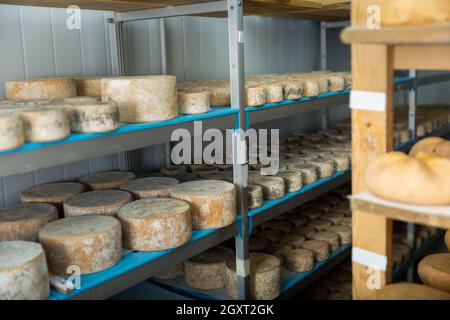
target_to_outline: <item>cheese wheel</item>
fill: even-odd
[[[122,235],[120,222],[116,219],[111,217],[96,215],[86,215],[84,216],[70,217],[51,222],[40,229],[39,234],[39,241],[42,245],[46,254],[50,273],[59,276],[67,276],[69,272],[68,268],[71,266],[77,266],[80,270],[81,274],[88,274],[104,270],[111,267],[120,261],[122,256]]]
[[[278,230],[284,233],[288,233],[292,230],[293,226],[294,225],[290,222],[286,220],[271,220],[265,224],[265,227],[270,229],[277,230]]]
[[[325,213],[320,217],[324,220],[328,220],[332,222],[332,223],[336,225],[339,224],[344,217],[344,214],[335,212],[329,212]]]
[[[301,248],[301,247],[305,241],[306,240],[304,236],[298,234],[290,233],[289,233],[282,236],[279,241],[282,243],[285,243],[290,245],[294,248]]]
[[[426,257],[421,260],[418,266],[418,272],[419,276],[424,283],[424,284],[434,288],[449,292],[450,294],[450,253],[441,253],[439,254],[433,254]]]
[[[313,251],[306,249],[295,249],[290,251],[290,252],[286,254],[286,267],[289,271],[294,272],[306,272],[312,270],[314,263],[314,255]]]
[[[340,243],[343,245],[351,243],[352,239],[352,230],[350,227],[342,225],[335,225],[324,228],[326,231],[333,232],[337,234],[338,234]]]
[[[265,84],[267,85],[262,85],[266,98],[266,102],[269,103],[278,103],[284,100],[283,92],[283,88],[281,85],[277,84]]]
[[[303,95],[303,81],[299,81],[295,80],[297,81],[291,81],[283,83],[283,92],[284,100],[295,100],[300,99]]]
[[[292,250],[295,248],[293,246],[287,243],[281,242],[274,242],[276,243],[272,243],[265,249],[265,253],[267,253],[279,257],[280,261],[282,262],[284,261],[284,257],[283,255],[279,255],[279,253],[284,253],[288,251]]]
[[[176,179],[180,182],[180,183],[192,181],[200,179],[198,175],[194,173],[186,172],[187,173],[183,173],[176,175],[169,176]]]
[[[323,213],[326,213],[330,211],[331,207],[328,203],[320,202],[311,202],[307,205],[306,209],[310,208],[314,209],[318,209],[319,210]]]
[[[21,80],[6,81],[5,86],[6,97],[9,99],[22,101],[25,100],[56,100],[70,97],[74,97],[77,95],[76,91],[75,78],[65,77],[63,78],[31,79]]]
[[[118,106],[108,103],[94,102],[96,103],[90,103],[76,104],[68,106],[67,109],[70,121],[70,125],[71,131],[79,133],[97,133],[108,132],[116,130],[120,126],[119,120],[120,116]]]
[[[249,238],[249,251],[252,252],[262,252],[270,245],[271,241],[268,239],[258,236],[253,236]]]
[[[248,203],[249,209],[255,209],[261,207],[264,203],[263,187],[256,185],[249,185],[247,191],[248,189]]]
[[[322,215],[322,211],[318,208],[308,207],[306,207],[301,210],[301,214],[306,217],[307,217],[309,221],[320,219]]]
[[[117,216],[122,224],[124,246],[129,249],[140,251],[158,251],[178,247],[190,240],[192,233],[191,213],[189,204],[184,201],[167,198],[149,198],[130,203],[122,207],[119,211]]]
[[[0,112],[0,151],[5,151],[14,149],[19,147],[24,144],[25,138],[23,128],[23,124],[22,120],[20,116],[17,112]]]
[[[0,241],[12,240],[37,241],[39,229],[43,226],[52,221],[58,219],[58,212],[56,208],[50,204],[40,203],[24,203],[22,204],[17,204],[7,208],[0,209]]]
[[[420,141],[414,145],[409,154],[412,157],[416,157],[419,152],[431,153],[439,157],[450,158],[450,142],[442,138],[438,137],[430,137]]]
[[[285,183],[285,191],[290,193],[291,192],[295,192],[299,190],[303,187],[303,178],[301,172],[292,170],[283,170],[278,173],[277,176],[283,178],[283,179]]]
[[[108,172],[100,172],[81,178],[78,182],[85,184],[93,190],[117,189],[124,183],[130,180],[135,178],[135,174],[133,172],[121,171],[110,171]]]
[[[145,178],[130,180],[121,185],[120,189],[130,192],[136,199],[157,198],[164,198],[170,196],[170,190],[174,187],[180,183],[177,179],[169,177],[152,177],[150,178]]]
[[[326,228],[332,225],[331,221],[327,220],[320,219],[316,219],[309,222],[309,225],[313,227],[318,231],[322,231]]]
[[[230,88],[231,87],[228,86],[224,87],[211,87],[209,88],[211,103],[212,106],[230,106],[231,104],[231,95]]]
[[[61,101],[64,103],[71,104],[90,104],[94,103],[94,104],[99,102],[99,100],[97,97],[85,96],[79,96],[75,97],[65,98]]]
[[[324,76],[320,76],[315,78],[317,80],[319,89],[319,94],[324,94],[329,92],[329,82],[328,77]]]
[[[317,158],[312,160],[311,161],[310,159],[309,164],[316,166],[317,166],[318,170],[319,178],[325,178],[330,177],[333,175],[334,171],[334,165],[333,161],[320,159],[321,158]]]
[[[264,88],[257,86],[253,86],[255,87],[248,87],[245,89],[246,97],[246,105],[251,107],[252,106],[260,106],[265,104],[266,102],[266,96]]]
[[[94,97],[98,99],[102,98],[101,97],[101,81],[102,79],[108,77],[106,76],[104,77],[79,77],[75,78],[77,95],[80,96],[85,96]]]
[[[0,246],[0,300],[43,300],[48,298],[49,294],[49,278],[46,259],[42,246],[37,243],[22,241],[1,241]]]
[[[165,175],[170,177],[174,177],[181,174],[188,173],[188,168],[185,166],[169,166],[161,169],[161,173]]]
[[[329,255],[329,246],[328,242],[321,240],[307,240],[302,246],[302,248],[312,250],[314,253],[314,257],[315,261],[319,262],[328,259]]]
[[[334,170],[338,172],[340,172],[345,171],[349,169],[350,165],[349,157],[345,155],[336,153],[335,153],[328,156],[320,156],[323,160],[330,161],[332,161],[334,166]]]
[[[250,293],[249,298],[253,300],[272,300],[279,296],[281,287],[281,262],[277,257],[262,253],[250,253]],[[230,258],[226,264],[226,289],[229,296],[234,299],[237,299],[237,286],[236,263],[236,258]]]
[[[235,220],[237,212],[236,195],[236,190],[234,184],[224,181],[208,180],[202,181],[193,181],[180,184],[170,190],[170,197],[186,201],[191,205],[192,221],[194,229],[212,229],[224,227],[232,224]]]
[[[119,109],[121,122],[130,123],[134,123],[169,120],[178,116],[178,109],[176,87],[176,76],[147,76],[121,77],[102,79],[101,83],[102,101],[107,102],[111,102],[117,105]]]
[[[79,194],[69,199],[64,202],[64,212],[66,217],[84,215],[95,214],[111,216],[115,216],[121,207],[134,200],[131,194],[127,192],[118,190],[97,190]]]
[[[302,173],[303,180],[303,184],[311,184],[317,181],[318,179],[318,171],[317,166],[308,165],[306,164],[294,164],[292,165],[288,165],[288,169],[291,170],[297,171]]]
[[[450,250],[450,230],[448,230],[445,235],[445,242],[448,249]]]
[[[450,293],[437,289],[424,285],[417,284],[413,283],[398,283],[394,284],[390,284],[379,290],[375,292],[373,298],[379,300],[450,300]]]
[[[342,225],[347,226],[351,228],[352,226],[352,218],[350,217],[346,217],[342,219],[340,223]]]
[[[299,226],[306,225],[308,221],[307,217],[304,216],[296,212],[288,214],[286,214],[284,218],[288,221],[292,223],[295,227]]]
[[[219,171],[217,170],[219,169],[214,169],[218,171],[206,171],[207,172],[200,171],[196,173],[200,178],[211,180],[221,180],[228,181],[233,179],[233,172],[229,171]]]
[[[271,241],[271,242],[275,242],[279,241],[284,234],[282,231],[268,228],[264,229],[263,229],[257,233],[258,237],[262,237],[267,239]]]
[[[307,225],[308,226],[303,226],[295,227],[291,232],[291,233],[301,235],[307,238],[308,239],[310,239],[314,233],[315,234],[317,232],[315,228],[311,226]]]
[[[340,245],[340,242],[339,235],[336,233],[328,231],[321,231],[312,235],[312,239],[314,240],[318,240],[325,241],[329,244],[331,251],[334,251],[338,249]]]
[[[221,246],[217,246],[206,251],[184,262],[185,281],[190,287],[203,290],[219,289],[225,287],[225,273],[226,261],[232,257],[233,257],[234,253],[231,249]]]
[[[318,95],[319,95],[319,85],[317,80],[309,78],[305,78],[303,84],[303,95],[306,97],[314,97]]]
[[[204,90],[200,89],[191,89],[187,90],[178,91],[178,104],[179,112],[182,114],[192,115],[193,114],[200,114],[209,112],[211,104],[210,95],[209,91]]]
[[[153,277],[153,278],[163,280],[174,280],[184,276],[184,272],[183,263],[180,263],[168,268],[164,271]]]
[[[329,86],[329,91],[332,92],[337,92],[345,90],[345,81],[344,76],[336,74],[328,76]]]
[[[264,196],[265,199],[270,200],[279,199],[285,195],[285,183],[283,179],[279,177],[267,176],[249,176],[249,182],[252,184],[258,185],[262,187]]]

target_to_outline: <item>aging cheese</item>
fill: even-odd
[[[324,213],[321,218],[324,220],[328,220],[332,222],[332,223],[336,225],[339,224],[344,217],[344,214],[340,213],[332,212],[326,212],[328,213]]]
[[[322,217],[322,212],[319,208],[307,207],[306,207],[301,210],[301,214],[306,217],[310,221],[316,220]]]
[[[90,187],[93,190],[117,189],[124,183],[130,180],[135,178],[135,174],[133,172],[121,171],[110,171],[108,172],[99,172],[82,178],[78,181]]]
[[[305,272],[309,271],[313,268],[314,264],[314,254],[312,250],[306,249],[295,249],[290,251],[290,252],[286,254],[286,267],[289,271],[294,272]]]
[[[317,166],[320,179],[330,177],[333,175],[334,171],[334,164],[332,160],[325,160],[318,158],[317,158],[310,161],[309,162],[310,166],[311,165]]]
[[[442,253],[438,254],[433,254],[426,257],[421,260],[418,266],[418,273],[420,277],[424,284],[434,288],[446,291],[450,293],[450,253]]]
[[[321,156],[321,158],[327,161],[332,161],[334,165],[334,170],[338,172],[340,172],[345,171],[349,169],[350,165],[349,157],[345,156],[346,155],[336,154],[337,153],[326,156]]]
[[[193,288],[204,290],[219,289],[225,287],[225,272],[226,262],[229,258],[233,257],[234,253],[231,249],[221,246],[217,246],[206,251],[184,262],[184,270],[186,283]]]
[[[200,89],[191,89],[185,90],[178,91],[178,105],[180,114],[185,114],[189,115],[206,113],[210,111],[211,102],[210,95],[209,91]]]
[[[283,235],[280,240],[281,243],[285,243],[290,245],[295,248],[301,248],[301,247],[305,241],[306,240],[304,236],[297,234],[292,233],[288,233],[288,234]]]
[[[262,252],[270,245],[271,241],[265,238],[258,236],[251,236],[249,240],[249,251],[252,252]]]
[[[261,186],[255,185],[249,185],[248,188],[248,203],[249,209],[253,209],[261,207],[264,203],[264,198],[263,189]]]
[[[258,237],[262,237],[267,239],[271,241],[271,242],[275,242],[279,241],[284,234],[282,231],[268,228],[264,229],[263,229],[257,233]]]
[[[176,179],[182,183],[197,180],[199,179],[199,177],[198,175],[194,173],[186,172],[187,173],[183,173],[176,175],[169,176]]]
[[[351,243],[352,239],[352,230],[350,227],[343,225],[334,225],[326,228],[324,229],[327,231],[333,232],[337,234],[338,234],[340,242],[343,245]]]
[[[317,80],[315,79],[309,78],[305,78],[304,80],[303,91],[303,95],[306,97],[314,97],[318,95],[319,95],[319,84]]]
[[[439,157],[450,158],[450,142],[442,138],[438,137],[430,137],[420,141],[414,145],[409,154],[412,157],[416,157],[419,152],[425,152],[434,154]]]
[[[169,166],[161,169],[161,173],[169,177],[173,177],[177,176],[181,174],[188,173],[188,168],[185,166]]]
[[[305,249],[308,249],[313,251],[314,253],[314,257],[315,261],[319,262],[328,259],[329,255],[329,246],[328,242],[321,240],[308,240],[301,246]]]
[[[63,108],[42,106],[36,106],[34,107],[20,108],[20,114],[23,124],[25,139],[32,142],[47,142],[60,140],[69,136],[71,131],[69,119],[67,111]]]
[[[223,86],[219,87],[211,87],[209,88],[211,103],[212,106],[230,106],[231,104],[231,96],[230,87],[228,86]]]
[[[25,140],[23,128],[23,124],[22,120],[20,116],[17,112],[0,112],[0,151],[5,151],[17,148],[24,144]]]
[[[450,300],[450,293],[424,285],[412,283],[397,283],[395,284],[390,284],[386,286],[380,290],[374,293],[373,298],[379,300]]]
[[[328,77],[326,76],[315,77],[316,81],[317,80],[319,88],[319,94],[324,94],[329,92],[329,84]]]
[[[285,259],[285,254],[295,248],[291,245],[286,243],[280,242],[270,244],[265,250],[265,253],[273,255],[279,258],[282,264],[284,264],[283,263]]]
[[[299,213],[295,212],[284,215],[286,216],[284,218],[284,219],[292,223],[295,227],[299,226],[306,225],[308,221],[307,217],[304,216]]]
[[[326,228],[332,225],[331,221],[327,220],[320,219],[316,219],[309,222],[309,225],[313,227],[318,231],[322,231]]]
[[[252,184],[258,185],[262,187],[265,199],[270,200],[279,199],[285,195],[285,183],[283,179],[279,177],[267,176],[249,176],[249,182]]]
[[[311,184],[317,181],[318,179],[318,171],[317,166],[308,165],[306,164],[294,164],[292,165],[288,165],[288,169],[291,170],[297,171],[302,173],[303,180],[303,184]]]
[[[70,121],[70,125],[71,131],[81,133],[97,133],[108,132],[116,130],[120,126],[119,120],[120,118],[118,106],[108,103],[95,102],[97,103],[90,103],[76,104],[68,106],[67,109]]]
[[[304,82],[295,80],[296,81],[292,81],[284,82],[283,85],[283,90],[284,100],[295,100],[300,99],[303,95],[303,83]]]
[[[180,184],[170,190],[170,197],[186,201],[191,205],[192,221],[194,229],[212,229],[224,227],[232,224],[235,220],[237,212],[236,197],[236,190],[234,184],[224,181],[208,180],[202,181],[193,181]]]
[[[58,211],[54,206],[44,203],[24,203],[22,204],[17,204],[7,208],[0,209],[0,241],[14,240],[33,241],[37,241],[39,229],[46,224],[57,219],[58,219]]]
[[[14,100],[57,100],[70,97],[74,97],[77,95],[76,91],[75,78],[66,77],[64,78],[31,79],[25,80],[20,80],[6,81],[5,86],[6,98]]]
[[[94,97],[98,99],[102,98],[101,97],[101,80],[107,76],[103,77],[81,77],[75,78],[77,95],[80,96],[85,96]]]
[[[89,192],[82,193],[71,198],[64,202],[64,212],[66,217],[83,215],[96,214],[110,216],[114,216],[118,214],[119,209],[129,202],[133,201],[133,198],[131,194],[127,192],[119,190],[98,190]]]
[[[0,300],[43,300],[48,298],[49,292],[49,278],[46,259],[42,246],[37,243],[22,241],[0,241]]]
[[[150,198],[133,202],[126,205],[121,208],[118,213],[118,217],[122,225],[124,246],[129,249],[140,251],[158,251],[178,247],[190,240],[192,233],[192,227],[190,206],[187,202],[175,199],[165,198]]]
[[[164,271],[153,277],[156,279],[167,280],[172,280],[177,279],[184,276],[184,272],[183,263],[180,263],[168,268]]]
[[[174,187],[180,183],[177,179],[169,177],[152,177],[150,178],[145,178],[130,180],[121,185],[120,189],[130,192],[136,199],[157,198],[164,198],[170,196],[170,190]]]
[[[450,230],[448,230],[445,235],[445,242],[448,249],[450,250]]]
[[[347,226],[351,228],[352,226],[352,218],[350,217],[346,217],[342,219],[340,223],[342,225]]]
[[[302,226],[296,227],[290,232],[292,233],[304,236],[305,237],[308,239],[311,239],[312,235],[316,233],[317,232],[315,228],[311,226],[307,225],[308,226]]]
[[[325,241],[329,244],[331,251],[334,251],[338,249],[340,244],[339,235],[336,233],[328,231],[320,231],[322,232],[318,232],[313,235],[312,234],[312,239],[316,240]]]
[[[261,86],[264,90],[266,98],[267,103],[278,103],[282,101],[283,101],[283,88],[281,85],[277,84],[268,84],[264,85]]]
[[[277,230],[278,230],[284,233],[288,233],[292,230],[293,226],[294,225],[290,222],[286,220],[271,220],[265,224],[265,227],[270,229]]]
[[[266,102],[266,96],[264,88],[256,86],[246,87],[246,105],[251,107],[252,106],[260,106],[265,104]]]
[[[328,76],[329,84],[329,91],[333,92],[337,92],[345,90],[345,80],[344,76],[335,74],[333,75]]]
[[[114,265],[119,262],[122,256],[122,235],[120,222],[116,219],[111,217],[96,215],[81,216],[65,218],[50,223],[41,228],[39,232],[39,241],[42,245],[46,254],[50,273],[59,276],[67,276],[70,272],[69,267],[74,266],[80,269],[81,274],[88,274],[104,270]]]
[[[105,79],[101,80],[102,101],[115,103],[118,107],[120,112],[120,122],[133,123],[170,120],[178,116],[178,108],[176,88],[176,77],[172,76],[137,76],[135,77],[121,77]]]
[[[302,173],[298,171],[292,170],[283,170],[278,173],[277,176],[283,178],[285,183],[285,191],[290,193],[291,192],[295,192],[299,190],[303,187],[303,180]]]
[[[78,96],[76,97],[65,98],[61,101],[64,103],[71,104],[88,104],[95,103],[99,102],[99,99],[95,97],[87,96]]]

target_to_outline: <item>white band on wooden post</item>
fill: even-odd
[[[248,275],[250,275],[250,259],[243,260],[239,260],[239,258],[236,264],[236,273],[238,276],[242,276],[244,277]]]
[[[384,112],[386,109],[387,102],[387,98],[386,93],[377,92],[363,91],[353,90],[350,95],[350,107],[351,109],[371,111]]]
[[[362,265],[383,271],[387,271],[387,257],[380,254],[369,251],[361,248],[353,247],[352,250],[352,261]]]

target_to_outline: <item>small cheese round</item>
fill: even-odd
[[[96,214],[110,216],[114,216],[118,214],[119,209],[129,202],[133,201],[133,198],[131,194],[127,192],[119,190],[98,190],[89,192],[82,193],[71,198],[64,202],[64,212],[66,217],[83,215]]]
[[[421,279],[425,285],[445,291],[450,292],[450,253],[441,253],[439,254],[433,254],[426,257],[421,260],[418,266],[418,273]]]
[[[282,243],[285,243],[290,245],[294,247],[295,248],[301,248],[306,239],[303,235],[296,234],[292,233],[288,233],[288,234],[283,235],[279,241]]]
[[[150,178],[145,178],[130,180],[121,185],[120,189],[130,192],[136,199],[157,198],[164,198],[170,196],[170,190],[174,187],[180,183],[177,179],[169,177],[152,177]]]
[[[268,228],[264,229],[263,229],[257,233],[258,237],[262,237],[267,239],[271,241],[271,242],[275,242],[279,241],[284,234],[282,231]]]
[[[299,226],[306,225],[308,221],[307,217],[304,216],[296,212],[288,214],[286,214],[284,218],[286,220],[292,223],[295,227]]]
[[[178,247],[190,240],[192,233],[191,213],[189,204],[184,201],[167,198],[149,198],[135,201],[124,206],[120,209],[117,216],[122,224],[124,245],[126,248],[139,251],[158,251]]]
[[[450,250],[450,230],[448,230],[445,235],[445,242],[448,249]]]
[[[6,81],[5,86],[6,98],[14,100],[56,100],[70,97],[74,97],[77,95],[76,91],[75,78],[63,77],[61,78],[33,79],[23,80]]]
[[[303,187],[303,177],[301,172],[292,170],[283,170],[278,173],[277,176],[283,178],[285,183],[285,191],[290,193],[291,192],[295,192],[299,190]]]
[[[121,225],[119,221],[112,217],[96,215],[86,215],[84,216],[70,217],[54,221],[41,228],[39,232],[39,241],[44,248],[49,266],[50,273],[59,276],[67,276],[69,266],[75,266],[80,268],[81,274],[88,274],[104,270],[111,267],[120,261],[122,256],[122,238]]]
[[[339,224],[344,217],[344,214],[335,212],[329,212],[322,214],[321,218],[324,220],[328,220],[332,222],[332,223],[336,225]]]
[[[95,103],[89,103],[77,104],[66,106],[70,121],[70,127],[73,132],[82,133],[97,133],[108,132],[116,130],[120,126],[119,120],[120,116],[118,106],[108,103],[97,102]]]
[[[101,80],[107,76],[103,77],[79,77],[75,78],[77,95],[80,96],[85,96],[94,97],[98,99],[102,98],[101,97]]]
[[[317,220],[321,218],[322,214],[322,212],[320,209],[311,207],[306,207],[301,209],[301,214],[306,217],[307,217],[309,221]]]
[[[336,233],[328,231],[321,231],[312,235],[312,239],[314,240],[318,240],[325,241],[329,244],[331,251],[334,251],[338,249],[340,245],[340,242],[339,235]]]
[[[49,294],[49,278],[46,259],[42,246],[37,243],[22,241],[0,241],[0,300],[44,300],[48,298]]]
[[[254,86],[252,87],[248,87],[245,89],[246,95],[246,106],[260,106],[265,104],[266,102],[266,96],[264,88],[258,86]]]
[[[283,101],[284,97],[283,96],[283,88],[281,85],[277,84],[273,83],[275,84],[271,84],[261,85],[264,90],[266,97],[266,102],[269,103],[278,103],[282,101]]]
[[[230,106],[231,104],[231,94],[230,87],[228,86],[224,86],[220,87],[211,87],[209,88],[211,103],[212,106]]]
[[[178,105],[180,114],[185,114],[189,115],[206,113],[210,111],[211,102],[210,95],[209,91],[200,89],[191,89],[187,90],[178,90]]]
[[[250,176],[248,181],[252,184],[258,185],[262,187],[265,199],[270,200],[279,199],[285,195],[285,184],[283,179],[279,177],[267,176]]]
[[[303,84],[303,95],[306,97],[314,97],[318,95],[319,95],[319,84],[317,80],[315,79],[309,78],[305,78]]]
[[[203,290],[219,289],[225,287],[225,272],[226,262],[229,258],[233,257],[234,253],[231,249],[221,246],[217,246],[206,251],[184,262],[185,281],[190,287]]]
[[[325,230],[325,228],[326,228],[332,225],[331,221],[327,220],[320,219],[316,219],[309,222],[309,225],[315,228],[318,232]]]
[[[236,195],[236,189],[234,184],[224,181],[208,180],[202,181],[193,181],[180,184],[170,190],[170,197],[186,201],[191,205],[192,220],[194,229],[212,229],[224,227],[232,224],[235,220],[237,212]]]
[[[340,223],[342,225],[347,226],[351,228],[352,226],[352,218],[350,217],[346,217],[342,219]]]
[[[295,249],[290,251],[290,252],[286,254],[286,267],[289,271],[294,272],[305,272],[309,271],[313,268],[314,264],[314,254],[312,250],[306,249]]]
[[[283,85],[283,90],[284,100],[295,100],[300,99],[303,95],[303,83],[304,82],[295,80],[296,81],[292,81],[284,82]]]
[[[19,113],[15,112],[0,112],[0,151],[5,151],[14,149],[19,147],[23,145],[25,141],[24,129],[23,128],[23,123]]]
[[[135,174],[133,172],[121,171],[111,171],[109,172],[100,172],[81,178],[78,182],[85,184],[93,190],[117,189],[124,183],[130,180],[135,178]]]
[[[252,252],[262,252],[270,245],[271,241],[268,239],[263,237],[257,236],[251,236],[249,240],[249,251]]]
[[[310,165],[314,165],[318,168],[319,178],[325,178],[330,177],[333,175],[334,171],[334,165],[333,161],[329,160],[325,160],[318,158],[311,160],[309,162]]]
[[[306,164],[294,164],[292,165],[288,165],[288,169],[291,170],[298,171],[302,173],[303,180],[303,184],[311,184],[317,181],[318,179],[318,170],[317,166],[308,165]]]
[[[315,234],[317,232],[315,228],[311,226],[307,225],[306,226],[302,226],[296,227],[291,231],[291,233],[301,235],[307,238],[308,239],[310,239],[314,233]]]
[[[248,189],[248,203],[249,209],[253,209],[261,207],[264,203],[264,198],[263,189],[261,186],[255,185],[249,185],[247,191]]]
[[[345,81],[344,76],[338,75],[332,75],[328,77],[329,83],[329,91],[332,92],[337,92],[345,90]]]
[[[319,88],[319,94],[324,94],[329,92],[329,84],[328,77],[326,76],[320,76],[315,78],[317,80]]]
[[[329,255],[329,246],[328,242],[321,240],[307,240],[302,246],[302,248],[311,250],[315,253],[314,254],[315,261],[319,262],[328,259]]]
[[[343,245],[351,243],[352,239],[352,230],[350,227],[343,225],[335,225],[324,228],[326,231],[333,232],[337,234],[338,234],[340,242]]]
[[[450,293],[424,285],[412,283],[397,283],[395,284],[390,284],[386,286],[380,290],[374,293],[373,299],[381,300],[450,300]]]
[[[184,276],[184,272],[183,263],[180,263],[168,268],[164,271],[153,277],[153,278],[163,280],[174,280]]]
[[[159,171],[163,174],[169,177],[174,177],[181,174],[188,173],[188,168],[185,166],[170,166],[163,168]]]
[[[288,233],[292,230],[293,226],[294,225],[290,222],[286,220],[271,220],[265,224],[265,227],[271,229],[278,230],[284,233]]]
[[[350,161],[349,157],[346,156],[339,153],[335,153],[328,156],[321,156],[321,158],[328,161],[332,161],[334,165],[334,170],[338,172],[347,171],[350,167]]]

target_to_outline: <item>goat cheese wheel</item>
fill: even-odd
[[[285,184],[283,179],[279,177],[267,176],[261,176],[250,176],[248,181],[252,184],[258,185],[262,187],[264,196],[265,199],[270,200],[279,199],[285,195]]]
[[[71,273],[69,267],[74,266],[80,269],[81,274],[88,274],[104,270],[111,267],[120,261],[122,256],[122,235],[120,222],[115,218],[106,216],[94,215],[83,215],[85,216],[70,217],[54,221],[41,228],[39,232],[39,241],[42,245],[46,254],[50,273],[59,276],[66,276]]]
[[[283,82],[283,92],[284,100],[295,100],[300,99],[303,95],[303,82],[301,81],[291,81],[287,82]]]
[[[94,97],[98,99],[101,99],[101,81],[102,79],[108,77],[106,76],[104,77],[79,77],[75,78],[77,95],[79,96],[83,96]]]
[[[266,98],[266,102],[269,103],[277,103],[282,102],[284,98],[283,93],[283,88],[281,85],[277,84],[268,84],[264,85],[261,86],[264,90]]]
[[[307,239],[311,239],[312,235],[316,233],[317,232],[315,228],[311,226],[307,225],[306,226],[302,226],[296,227],[291,231],[291,233],[301,235],[307,238]]]
[[[264,229],[263,229],[257,233],[258,237],[262,237],[267,239],[271,241],[271,242],[275,242],[279,241],[284,234],[282,231],[268,228]]]
[[[71,104],[90,104],[94,103],[94,104],[99,102],[99,99],[95,97],[87,96],[79,96],[75,97],[65,98],[61,101],[64,103]]]
[[[288,252],[285,256],[285,261],[286,267],[289,271],[294,272],[306,272],[312,270],[314,263],[314,254],[312,250],[306,249],[295,249]]]
[[[65,98],[77,96],[75,80],[76,79],[68,77],[62,77],[60,78],[33,79],[5,81],[5,92],[8,99],[23,101],[24,100],[59,100]]]
[[[340,223],[342,225],[347,226],[351,228],[352,226],[352,218],[350,217],[346,217],[342,219]]]
[[[0,151],[5,151],[14,149],[19,147],[23,145],[25,141],[24,131],[23,127],[23,123],[19,113],[15,112],[0,112]]]
[[[285,191],[290,193],[291,192],[295,192],[299,190],[303,187],[303,177],[301,172],[293,170],[283,170],[278,173],[277,176],[283,178],[283,179],[285,183]]]
[[[309,163],[311,165],[317,166],[320,179],[330,177],[333,175],[334,171],[334,165],[333,161],[329,160],[325,160],[318,158],[312,160],[310,160]]]
[[[386,286],[374,293],[374,299],[381,300],[450,300],[450,293],[434,288],[424,285],[412,283],[397,283],[395,284],[390,284]]]
[[[288,165],[288,169],[291,170],[297,171],[302,173],[303,180],[303,184],[307,184],[305,185],[311,184],[317,181],[318,179],[318,171],[317,166],[313,166],[308,164],[294,164],[292,165]]]
[[[110,216],[116,216],[120,208],[126,204],[133,201],[133,198],[131,194],[127,192],[119,190],[97,190],[94,191],[82,193],[71,198],[64,202],[64,212],[66,217],[84,215],[94,214]]]
[[[250,294],[249,298],[253,300],[272,300],[279,296],[281,288],[281,261],[275,256],[262,253],[250,253]],[[232,257],[226,262],[226,289],[229,296],[234,299],[238,299],[237,292],[236,258]]]
[[[320,210],[321,212],[326,213],[330,211],[331,207],[328,203],[322,202],[312,202],[307,205],[307,208],[316,209]]]
[[[248,188],[248,203],[249,209],[253,209],[261,207],[264,203],[264,198],[263,189],[261,186],[255,185],[249,185]]]
[[[234,222],[237,214],[236,193],[235,185],[229,182],[213,180],[206,180],[202,181],[193,181],[180,184],[170,190],[170,197],[186,201],[191,205],[192,222],[193,228],[198,230],[219,228],[227,226]]]
[[[199,178],[199,176],[197,174],[188,172],[187,173],[183,173],[176,175],[169,176],[176,179],[181,183],[188,182],[196,180],[200,179]]]
[[[116,130],[120,124],[119,122],[120,118],[118,106],[108,103],[96,102],[94,103],[88,103],[69,105],[67,109],[70,121],[70,125],[71,131],[79,133],[97,133],[108,132]]]
[[[441,253],[437,254],[433,254],[426,257],[421,260],[418,266],[418,273],[420,277],[424,284],[434,288],[446,291],[450,293],[450,253]]]
[[[230,88],[229,86],[226,86],[222,87],[211,87],[209,88],[211,104],[213,106],[230,106],[231,104],[231,93]]]
[[[448,230],[445,235],[445,242],[448,249],[450,250],[450,230]]]
[[[118,106],[120,114],[120,122],[134,123],[169,120],[178,116],[177,92],[175,87],[176,83],[176,76],[162,76],[145,76],[125,77],[107,78],[101,80],[102,101],[107,102],[112,102]]]
[[[316,262],[322,261],[328,259],[329,255],[329,243],[323,240],[316,240],[312,239],[314,240],[309,240],[305,242],[302,246],[302,248],[312,250],[314,253],[314,258]]]
[[[333,232],[337,234],[338,234],[340,242],[343,245],[351,243],[352,239],[352,230],[350,227],[343,225],[335,225],[324,228],[326,231]]]
[[[325,241],[329,244],[331,251],[334,251],[338,249],[340,245],[340,242],[339,235],[336,233],[328,231],[321,231],[312,235],[312,239],[314,240],[318,240]]]
[[[328,220],[332,222],[332,223],[336,225],[339,224],[344,217],[344,214],[335,212],[329,212],[322,214],[321,218],[324,220]]]
[[[306,97],[314,97],[318,95],[319,95],[319,84],[317,80],[315,79],[309,78],[305,78],[303,84],[303,95]]]
[[[251,107],[252,106],[260,106],[265,104],[266,102],[266,97],[264,88],[257,86],[253,86],[255,87],[248,87],[245,89],[246,97],[246,105]]]
[[[281,264],[284,264],[285,258],[286,253],[287,253],[294,249],[294,247],[293,246],[286,243],[278,242],[269,245],[264,252],[271,255],[275,256],[280,260]]]
[[[46,259],[42,246],[38,243],[23,241],[0,241],[0,300],[44,300],[48,298],[50,289],[49,286],[49,277]]]
[[[178,102],[179,112],[182,114],[192,115],[193,114],[200,114],[209,112],[211,104],[210,95],[209,91],[200,89],[191,89],[185,90],[178,91]]]
[[[118,211],[118,217],[122,225],[124,246],[129,249],[140,251],[158,251],[178,247],[190,240],[192,233],[191,211],[188,203],[180,200],[168,198],[149,198],[135,201],[124,206]]]
[[[270,245],[271,241],[268,239],[263,237],[257,236],[251,236],[249,240],[249,251],[252,252],[261,252],[265,251],[268,246]]]
[[[174,280],[184,276],[184,270],[183,263],[180,263],[168,268],[164,271],[153,277],[153,278],[163,280]]]
[[[284,219],[292,223],[295,227],[299,226],[306,225],[308,221],[307,217],[304,216],[296,212],[292,213],[290,213],[285,215]]]
[[[332,92],[337,92],[345,90],[345,80],[344,76],[338,75],[330,75],[329,77],[328,75],[329,87],[329,91]]]
[[[328,220],[318,219],[317,219],[309,222],[309,225],[313,227],[318,231],[322,231],[326,228],[332,225],[332,222]]]
[[[278,230],[284,233],[288,233],[292,230],[293,226],[294,225],[290,222],[286,220],[271,220],[264,224],[265,228],[273,229],[274,230]]]
[[[334,169],[335,171],[340,172],[348,170],[350,166],[350,162],[348,157],[344,155],[338,154],[335,153],[328,156],[320,156],[323,160],[330,161],[332,161],[334,165]]]
[[[93,190],[117,189],[123,184],[128,181],[135,178],[135,174],[133,172],[123,171],[110,171],[108,172],[100,172],[81,178],[78,182],[85,184]]]
[[[136,199],[157,198],[164,198],[170,196],[170,190],[175,186],[179,184],[179,182],[177,179],[169,177],[152,177],[148,178],[145,178],[130,180],[121,185],[120,189],[130,192]]]
[[[309,219],[307,220],[310,221],[316,220],[321,218],[322,214],[321,210],[317,208],[307,207],[301,209],[301,214]]]
[[[301,248],[306,239],[303,235],[296,234],[292,233],[289,233],[282,236],[279,241],[282,243],[285,243],[290,245],[295,248]]]
[[[160,170],[162,174],[163,174],[169,177],[174,177],[181,174],[188,173],[188,168],[185,166],[169,166],[164,168],[163,168]]]
[[[219,289],[225,287],[225,269],[227,260],[234,256],[234,252],[230,249],[222,246],[216,246],[184,262],[185,281],[190,287],[203,290]]]
[[[57,219],[58,219],[58,212],[55,206],[44,203],[23,203],[21,204],[17,204],[7,208],[0,209],[0,241],[14,240],[33,241],[37,241],[39,229],[46,224]]]

